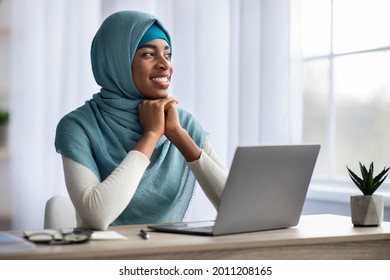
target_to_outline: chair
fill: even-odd
[[[45,209],[44,224],[44,229],[69,228],[73,228],[77,226],[76,213],[75,209],[69,197],[57,195],[50,198],[46,203]]]

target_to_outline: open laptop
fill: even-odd
[[[320,145],[286,145],[282,146],[263,146],[237,147],[220,203],[217,216],[215,221],[185,222],[180,222],[152,225],[147,227],[157,231],[205,235],[219,235],[286,228],[297,225],[299,221],[313,171],[320,149]]]

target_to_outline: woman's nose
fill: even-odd
[[[160,57],[157,63],[156,67],[159,69],[163,69],[165,70],[170,68],[171,66],[171,62],[167,59],[164,57]]]

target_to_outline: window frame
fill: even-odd
[[[306,57],[302,56],[302,65],[308,62],[319,60],[326,60],[328,65],[327,92],[328,111],[327,130],[327,138],[329,149],[326,155],[327,161],[327,167],[326,178],[321,178],[313,176],[311,186],[308,193],[308,199],[327,201],[342,203],[349,203],[350,195],[359,195],[361,193],[349,178],[346,175],[345,179],[335,178],[332,173],[335,157],[335,136],[336,126],[335,111],[334,74],[334,60],[340,57],[370,53],[375,53],[387,51],[390,52],[390,45],[382,47],[365,49],[356,51],[349,51],[335,53],[333,40],[334,34],[334,0],[330,0],[330,40],[329,53],[325,55],[311,55]],[[385,207],[390,207],[390,182],[384,182],[383,184],[375,194],[383,195]]]

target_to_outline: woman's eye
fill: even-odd
[[[171,53],[167,53],[166,55],[165,53],[165,58],[170,61],[171,59]]]
[[[151,52],[145,52],[145,54],[144,52],[142,56],[147,57],[152,57],[153,55],[153,53]]]

